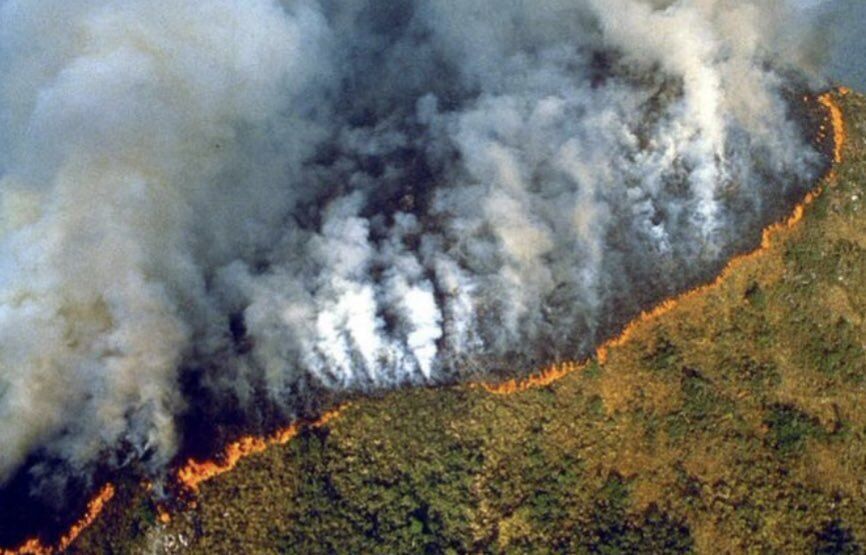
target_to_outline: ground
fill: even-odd
[[[305,429],[293,441],[246,458],[233,470],[202,484],[193,506],[174,514],[169,524],[160,523],[151,497],[137,484],[118,484],[118,492],[103,515],[72,545],[71,553],[506,553],[674,553],[694,551],[700,553],[861,553],[866,540],[866,384],[866,99],[856,94],[835,95],[848,121],[843,161],[798,225],[776,232],[768,248],[738,261],[720,284],[681,298],[670,310],[636,324],[625,341],[552,384],[501,396],[477,386],[402,390],[355,401],[326,425]]]

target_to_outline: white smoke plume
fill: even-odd
[[[174,456],[180,440],[177,420],[203,400],[184,393],[184,378],[194,372],[197,388],[253,414],[269,403],[292,418],[312,390],[352,390],[449,381],[484,371],[520,370],[557,359],[580,357],[645,305],[712,274],[730,253],[745,246],[817,177],[821,160],[789,112],[819,59],[805,10],[783,0],[475,0],[3,0],[0,11],[0,483],[35,455],[62,460],[72,472],[87,475],[96,463],[142,461],[156,473]]]

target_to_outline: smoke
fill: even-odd
[[[866,19],[866,3],[856,0],[801,0],[804,4],[804,16],[832,31],[819,36],[819,43],[824,50],[821,62],[823,72],[831,78],[848,86],[861,90],[866,89],[866,66],[863,62],[862,53],[866,48],[866,35],[863,31],[863,26]]]
[[[140,463],[158,473],[179,446],[178,420],[208,400],[254,416],[275,407],[289,418],[299,413],[316,391],[346,391],[440,382],[582,356],[644,306],[709,276],[812,184],[822,163],[790,111],[825,57],[808,10],[783,1],[539,0],[395,0],[6,0],[0,3],[0,446],[0,483],[34,456],[61,461],[72,475],[87,475],[98,464]],[[203,397],[186,394],[191,379]]]

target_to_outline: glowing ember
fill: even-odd
[[[226,472],[234,468],[240,460],[251,455],[265,451],[268,447],[287,443],[297,435],[302,426],[296,423],[274,433],[268,437],[245,436],[229,444],[216,460],[204,461],[188,460],[186,464],[177,471],[177,481],[190,491],[197,492],[201,483]],[[327,413],[308,426],[314,427],[322,427],[338,416],[349,405],[345,405]]]
[[[62,552],[68,548],[86,528],[92,524],[115,494],[114,486],[109,483],[104,486],[88,504],[85,515],[74,524],[61,538],[56,546],[46,546],[38,539],[34,538],[29,540],[16,549],[0,551],[1,555],[47,555]]]
[[[783,230],[791,229],[802,220],[805,207],[814,202],[822,192],[822,185],[814,191],[807,194],[801,203],[796,206],[786,220],[771,225],[764,229],[760,247],[749,253],[732,258],[716,279],[709,283],[667,300],[648,311],[643,312],[629,323],[618,336],[606,341],[596,349],[595,357],[599,364],[606,364],[610,350],[626,344],[637,329],[641,326],[662,316],[687,299],[699,296],[721,285],[735,270],[746,262],[759,256],[772,245],[773,237]],[[566,362],[552,366],[541,372],[519,380],[514,379],[498,384],[479,384],[488,392],[498,395],[507,395],[547,386],[572,373],[585,369],[588,363]],[[818,98],[819,103],[827,109],[829,122],[833,131],[833,164],[841,163],[846,134],[842,111],[834,99],[832,93],[825,93]],[[831,184],[836,178],[835,169],[831,168],[824,180],[825,185]],[[840,88],[836,91],[843,96],[851,92],[845,88]],[[819,140],[824,138],[823,133],[819,133]]]

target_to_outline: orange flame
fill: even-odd
[[[600,365],[606,362],[609,350],[627,343],[636,329],[670,311],[685,299],[699,295],[721,285],[733,271],[747,260],[758,256],[771,246],[773,237],[780,231],[791,228],[801,221],[806,206],[810,204],[821,194],[822,189],[820,185],[815,192],[809,193],[786,220],[772,225],[763,231],[761,246],[754,251],[732,259],[713,282],[667,300],[631,321],[617,337],[607,341],[597,348],[595,355]],[[302,426],[296,422],[267,437],[246,436],[229,444],[215,461],[198,461],[191,459],[177,471],[177,480],[193,493],[198,492],[200,484],[233,469],[244,458],[264,451],[271,446],[289,443],[299,432]],[[52,555],[68,548],[83,531],[92,524],[115,494],[114,486],[110,483],[105,485],[88,504],[86,514],[65,533],[56,546],[46,546],[37,538],[30,539],[15,550],[0,549],[0,555]],[[483,383],[479,385],[492,394],[507,395],[547,386],[572,373],[585,369],[588,361],[554,364],[531,376],[495,384]],[[833,164],[841,164],[843,148],[846,138],[843,113],[830,92],[820,96],[818,100],[827,109],[834,139]],[[348,404],[326,413],[309,426],[321,427],[338,417]],[[162,523],[170,523],[170,514],[160,506],[158,517]],[[835,170],[831,169],[825,180],[829,185],[835,178]],[[836,91],[843,96],[849,93],[849,89],[841,87]]]
[[[218,460],[201,462],[190,459],[177,473],[178,481],[193,493],[197,492],[201,483],[233,469],[241,459],[253,454],[259,453],[274,445],[285,444],[292,440],[304,426],[298,422],[280,430],[265,438],[246,436],[228,445],[224,450]],[[84,530],[92,524],[115,494],[115,487],[109,483],[104,486],[88,504],[85,515],[70,528],[55,546],[46,546],[37,538],[30,539],[16,549],[10,550],[0,548],[0,555],[52,555],[63,552],[73,543]],[[319,419],[306,425],[313,427],[322,427],[337,417],[349,406],[346,404],[322,415]],[[157,517],[161,523],[168,524],[171,520],[171,514],[161,505],[157,510]],[[145,482],[145,489],[150,486]]]
[[[524,378],[516,379],[511,379],[504,382],[496,383],[488,383],[472,384],[476,386],[479,385],[487,391],[493,394],[500,395],[508,395],[525,391],[530,389],[541,388],[549,385],[559,380],[572,373],[583,370],[587,362],[581,363],[571,361],[560,363],[552,364],[541,371]]]
[[[198,492],[200,484],[233,469],[239,461],[251,455],[263,452],[271,446],[285,444],[292,440],[299,432],[302,427],[300,423],[294,423],[282,429],[267,437],[245,436],[229,444],[215,460],[201,461],[190,459],[177,472],[178,482],[193,493]],[[336,418],[349,405],[345,405],[327,413],[308,426],[314,427],[321,427]]]
[[[92,524],[115,494],[114,486],[109,482],[89,502],[84,516],[80,519],[64,534],[55,546],[46,546],[37,538],[30,539],[16,549],[10,550],[0,550],[0,555],[49,555],[62,552],[68,548],[86,528]]]
[[[796,226],[803,218],[805,207],[814,202],[820,195],[824,185],[819,185],[815,191],[808,193],[786,220],[771,225],[764,229],[760,246],[754,251],[732,258],[717,277],[711,283],[700,286],[664,301],[650,310],[643,312],[629,323],[619,335],[603,343],[596,349],[595,357],[599,364],[606,364],[610,350],[626,344],[641,326],[660,317],[669,312],[684,301],[701,295],[723,284],[734,271],[748,261],[758,257],[773,245],[773,238],[782,231]],[[490,393],[497,395],[508,395],[528,390],[547,386],[574,372],[587,368],[588,360],[581,363],[569,362],[552,365],[539,373],[520,379],[514,379],[495,384],[481,383],[480,386]],[[827,110],[827,118],[833,130],[833,166],[842,162],[843,147],[847,138],[842,111],[831,93],[825,93],[818,98],[819,103]],[[836,178],[835,168],[832,168],[824,179],[825,186],[831,184]],[[840,88],[836,91],[843,96],[849,93],[849,89]]]
[[[820,95],[818,101],[827,109],[831,125],[833,129],[833,143],[834,147],[833,152],[833,160],[836,165],[842,162],[842,152],[846,139],[846,134],[843,115],[841,109],[835,101],[830,93]],[[850,93],[850,89],[843,87],[836,89],[840,95],[844,96]]]

